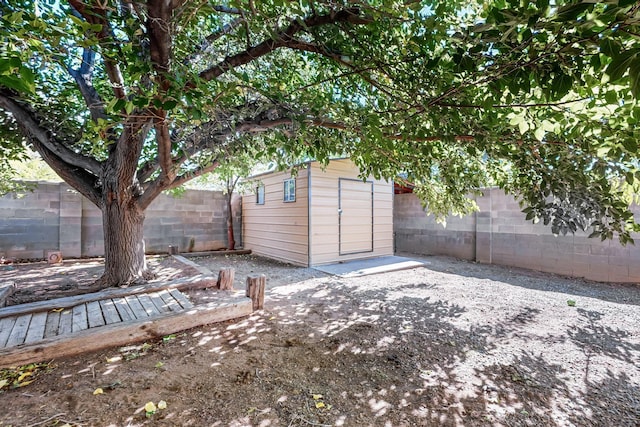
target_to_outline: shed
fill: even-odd
[[[365,182],[360,178],[357,166],[349,159],[331,160],[324,169],[318,162],[310,161],[301,166],[295,175],[291,171],[279,172],[269,172],[251,177],[255,184],[255,193],[243,196],[242,207],[244,247],[256,254],[303,266],[312,266],[393,254],[393,183],[369,177]]]

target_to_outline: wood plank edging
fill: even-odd
[[[181,290],[202,289],[216,286],[217,282],[217,277],[205,275],[198,275],[190,278],[182,278],[168,282],[123,288],[116,288],[108,289],[97,292],[29,303],[0,308],[0,318],[42,311],[47,311],[59,308],[70,308],[79,304],[105,299],[116,298],[143,293],[156,292],[165,289],[176,289]]]
[[[67,357],[90,351],[95,351],[160,337],[206,324],[221,322],[241,317],[249,316],[252,312],[252,303],[250,299],[243,296],[235,295],[222,301],[216,301],[196,306],[191,309],[178,312],[166,313],[144,321],[139,320],[119,323],[81,331],[70,335],[47,338],[32,345],[22,345],[6,348],[0,350],[0,368],[23,365],[29,363],[57,358]]]
[[[4,283],[0,283],[0,307],[5,307],[7,298],[13,294],[16,288],[16,284],[13,282],[6,282]]]

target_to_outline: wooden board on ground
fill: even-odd
[[[5,283],[0,283],[0,307],[5,307],[7,298],[13,294],[16,288],[16,286],[14,282],[3,282]]]
[[[0,349],[0,368],[56,358],[72,356],[85,352],[98,350],[110,347],[120,346],[135,342],[156,338],[205,324],[220,322],[250,315],[252,311],[252,302],[240,292],[229,293],[225,291],[217,301],[191,307],[187,313],[183,311],[160,314],[153,317],[140,320],[131,320],[89,329],[85,329],[75,333],[47,338],[33,344],[27,344],[15,347]],[[27,328],[32,315],[28,314],[17,319],[25,317]],[[62,311],[60,321],[65,316]]]
[[[60,308],[70,308],[78,305],[84,303],[106,299],[124,297],[126,296],[159,291],[166,289],[188,290],[193,289],[202,289],[216,286],[217,281],[217,277],[203,275],[200,275],[189,278],[181,278],[174,281],[127,288],[114,288],[92,293],[67,297],[44,301],[40,301],[0,308],[0,318],[32,313],[40,311],[48,311]]]

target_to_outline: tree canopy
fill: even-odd
[[[633,188],[640,177],[637,160],[640,81],[639,5],[632,1],[425,1],[386,0],[362,2],[322,0],[290,1],[71,0],[56,2],[9,0],[0,5],[0,133],[4,159],[30,144],[61,177],[104,211],[105,232],[134,210],[138,219],[158,194],[214,169],[245,151],[286,165],[304,157],[325,161],[334,154],[348,154],[366,174],[390,178],[404,174],[435,215],[470,211],[472,203],[466,196],[484,186],[497,185],[521,199],[527,218],[548,223],[556,234],[591,228],[593,235],[627,242],[637,226],[628,207]]]

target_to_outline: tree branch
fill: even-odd
[[[286,46],[294,40],[293,36],[303,29],[341,22],[346,22],[354,24],[364,24],[372,22],[369,19],[361,17],[359,8],[350,8],[324,15],[313,15],[301,21],[292,22],[287,28],[278,32],[272,39],[264,41],[237,54],[226,58],[222,61],[214,66],[200,73],[200,78],[208,81],[217,78],[229,70],[248,63],[277,49]]]
[[[80,0],[69,0],[69,3],[75,11],[79,13],[88,23],[101,25],[101,29],[97,34],[99,40],[103,42],[114,38],[111,29],[107,15],[107,11],[103,8],[98,7],[90,8],[87,4]],[[114,94],[118,98],[124,98],[126,95],[124,81],[118,64],[107,56],[103,54],[105,70],[109,78]],[[99,1],[97,5],[101,4]]]
[[[84,156],[73,151],[61,142],[53,139],[46,130],[40,127],[39,123],[34,114],[29,111],[14,100],[11,97],[5,90],[0,91],[0,106],[11,113],[16,121],[21,127],[26,137],[36,140],[63,161],[68,164],[73,166],[78,167],[90,172],[96,176],[100,176],[102,166],[100,162],[90,157]]]
[[[83,52],[82,62],[79,69],[74,69],[70,66],[67,67],[68,72],[75,80],[90,112],[91,117],[95,123],[99,119],[106,119],[107,117],[102,100],[92,83],[92,78],[95,61],[95,52],[90,48],[85,48]]]
[[[202,42],[196,51],[187,56],[184,60],[184,64],[190,64],[198,60],[203,53],[210,47],[212,43],[225,35],[230,33],[236,28],[244,22],[244,17],[239,17],[226,24],[216,31],[207,36]]]
[[[85,170],[81,168],[75,168],[63,160],[53,152],[44,144],[36,138],[32,136],[28,136],[27,138],[46,163],[66,182],[79,192],[96,206],[102,208],[102,198],[98,183],[98,177],[89,173]]]

